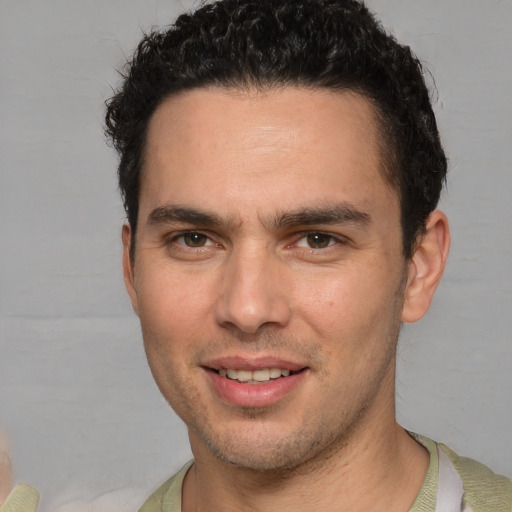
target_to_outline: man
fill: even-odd
[[[423,437],[406,432],[396,423],[394,404],[395,352],[401,323],[418,321],[427,311],[444,268],[449,248],[449,230],[445,214],[435,210],[446,174],[446,162],[419,62],[410,51],[384,32],[363,4],[351,0],[224,0],[180,17],[168,30],[147,35],[140,44],[121,87],[108,104],[107,131],[120,155],[119,180],[129,221],[123,229],[125,283],[135,311],[140,318],[149,364],[161,392],[187,425],[194,460],[156,491],[141,508],[141,512],[215,510],[371,511],[512,510],[512,481]]]

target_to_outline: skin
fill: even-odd
[[[0,430],[0,512],[15,512],[21,510],[24,512],[36,512],[39,499],[39,495],[36,490],[25,484],[18,484],[13,487],[12,469],[11,460],[9,454],[9,446],[5,435]]]
[[[0,505],[2,505],[6,499],[11,490],[13,485],[12,476],[11,460],[10,460],[8,444],[7,439],[4,433],[0,429]]]
[[[130,259],[131,236],[129,224],[123,228],[125,280],[134,310],[139,315],[149,364],[163,395],[186,423],[196,463],[184,480],[183,510],[312,510],[408,510],[424,479],[429,455],[396,424],[394,406],[395,350],[401,322],[418,320],[427,310],[443,269],[450,243],[445,215],[435,211],[411,261],[403,260],[398,196],[382,176],[377,126],[371,104],[360,95],[293,88],[265,92],[201,89],[180,94],[161,103],[150,121],[142,180],[135,259]],[[292,363],[303,369],[298,384],[273,404],[240,407],[221,398],[211,380],[211,361],[231,357],[253,360],[264,357]]]

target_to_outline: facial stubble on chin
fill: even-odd
[[[335,427],[327,420],[321,417],[309,418],[313,422],[297,430],[288,437],[281,439],[277,444],[275,438],[265,439],[264,435],[250,453],[245,451],[235,444],[231,443],[216,432],[216,425],[212,425],[205,414],[201,419],[196,416],[195,421],[189,425],[193,432],[216,458],[231,465],[258,473],[265,472],[281,478],[301,473],[307,473],[325,464],[327,460],[343,450],[360,426],[377,393],[377,389],[383,380],[387,369],[394,358],[396,342],[401,324],[398,321],[395,331],[389,338],[394,338],[383,364],[379,368],[379,375],[374,376],[357,410],[352,415],[348,410]],[[248,408],[238,408],[237,413],[240,419],[251,423],[264,422],[267,418],[272,421],[272,415],[281,405],[280,404],[260,409]],[[320,351],[315,347],[314,351],[317,361],[320,356]],[[260,448],[268,445],[273,448],[269,451]],[[275,336],[274,343],[279,339]]]

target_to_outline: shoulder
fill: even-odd
[[[139,512],[181,512],[181,492],[183,480],[188,470],[192,465],[194,461],[189,461],[181,470],[164,483],[147,499],[139,510]]]
[[[504,476],[495,473],[486,466],[475,460],[465,457],[460,456],[447,446],[443,444],[438,445],[449,458],[460,477],[464,488],[464,501],[471,507],[474,512],[512,512],[512,480]]]
[[[445,503],[446,499],[453,500],[456,494],[464,512],[512,512],[512,480],[504,476],[496,474],[484,465],[472,459],[460,456],[447,446],[415,433],[409,432],[411,436],[428,450],[430,457],[430,463],[422,486],[412,507],[410,512],[425,512],[437,510],[440,498]]]

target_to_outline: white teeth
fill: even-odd
[[[244,370],[238,370],[237,373],[238,374],[237,379],[241,382],[247,382],[251,380],[253,380],[253,372]]]
[[[266,381],[270,380],[270,370],[268,369],[260,369],[262,370],[257,370],[252,372],[252,380],[254,380],[260,382]]]
[[[270,378],[277,378],[281,377],[282,372],[281,369],[276,368],[272,368],[269,370]]]
[[[267,382],[272,379],[276,379],[282,377],[288,377],[291,373],[289,369],[271,368],[267,368],[263,369],[259,369],[254,371],[247,370],[225,369],[219,369],[219,376],[226,377],[232,380],[237,380],[240,382]]]

